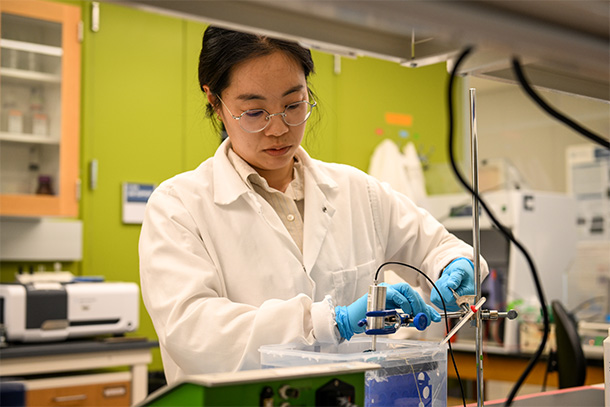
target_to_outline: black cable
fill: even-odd
[[[486,203],[473,189],[465,180],[459,171],[457,167],[453,152],[454,138],[453,93],[453,84],[459,67],[463,61],[472,50],[472,47],[468,47],[459,56],[453,68],[449,79],[448,92],[449,134],[449,155],[453,171],[460,182],[475,198],[475,204],[480,204],[492,221],[506,238],[512,242],[523,254],[531,271],[532,276],[540,303],[543,319],[543,336],[540,345],[523,372],[510,393],[505,405],[510,406],[517,392],[539,359],[545,347],[548,337],[550,329],[549,322],[549,316],[544,293],[533,260],[525,248],[512,234],[505,226],[501,224],[491,211]]]
[[[610,141],[598,135],[587,129],[575,121],[564,115],[546,103],[533,89],[525,77],[519,59],[515,56],[512,61],[513,69],[521,86],[531,99],[536,103],[546,112],[553,117],[567,125],[585,137],[594,142],[599,144],[606,149],[610,149]]]
[[[445,315],[445,326],[448,333],[450,331],[448,321],[446,305],[442,296],[439,290],[434,282],[423,272],[417,268],[411,265],[404,263],[396,261],[389,261],[380,265],[377,270],[375,274],[375,281],[378,281],[379,272],[384,266],[392,264],[402,266],[413,269],[425,277],[432,286],[436,291],[440,298],[443,306],[443,311]],[[452,347],[450,341],[447,342],[449,348],[450,354],[456,375],[460,388],[463,404],[464,407],[466,407],[465,395],[463,385],[458,370],[455,360]]]

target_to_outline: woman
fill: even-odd
[[[473,292],[472,248],[448,233],[436,220],[405,197],[353,167],[315,161],[300,147],[306,122],[316,105],[307,81],[314,68],[310,52],[294,43],[209,26],[204,35],[199,64],[199,82],[208,100],[208,115],[221,122],[228,136],[214,155],[196,169],[161,183],[148,202],[139,245],[143,299],[158,334],[166,376],[170,384],[182,375],[259,368],[259,346],[292,342],[327,342],[336,343],[364,330],[356,324],[366,313],[366,293],[377,268],[386,261],[401,261],[421,269],[437,282],[444,299],[454,310],[456,306],[450,287],[462,295]],[[431,289],[423,277],[406,268],[401,275],[408,282],[388,286],[387,308],[401,308],[408,314],[423,312],[434,322],[441,321],[438,312],[424,302],[411,286],[420,286],[429,294]],[[440,306],[442,300],[433,292],[431,301]]]

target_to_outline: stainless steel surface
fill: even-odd
[[[292,39],[334,54],[350,56],[366,55],[395,61],[406,66],[419,66],[451,59],[466,45],[476,45],[476,52],[463,66],[463,72],[499,80],[515,82],[509,69],[510,59],[515,55],[522,57],[526,72],[535,71],[534,77],[530,79],[535,85],[605,100],[610,99],[610,56],[609,50],[610,3],[605,0],[574,1],[566,0],[544,1],[483,0],[475,1],[400,1],[388,0],[366,1],[302,0],[281,1],[273,0],[224,1],[212,0],[107,0],[117,3],[239,29]]]
[[[475,296],[468,295],[462,296],[459,295],[455,290],[450,287],[449,287],[456,301],[456,304],[462,308],[463,312],[468,312],[469,310],[469,305],[476,302],[476,300]]]
[[[511,320],[516,319],[518,315],[517,311],[513,310],[505,311],[491,310],[487,310],[485,309],[480,311],[482,321],[483,320],[497,320],[501,318],[507,318]],[[453,319],[462,317],[467,313],[463,311],[457,311],[455,312],[440,313],[442,318],[448,318]]]
[[[447,312],[446,314],[444,313],[440,313],[442,318],[461,318],[464,314],[465,316],[465,312],[461,311],[457,311],[455,312]]]
[[[480,313],[477,312],[486,300],[486,298],[482,297],[468,312],[464,314],[464,316],[451,330],[440,343],[441,346],[448,342],[469,320],[471,320],[472,316]]]
[[[371,284],[369,288],[367,300],[367,312],[385,310],[386,297],[387,293],[387,286],[383,286],[375,284]],[[367,329],[383,329],[385,325],[383,317],[367,317]],[[377,335],[371,335],[372,343],[371,351],[376,351],[376,343]]]
[[[476,114],[476,90],[472,87],[469,91],[470,107],[471,158],[471,173],[472,187],[474,193],[472,198],[473,234],[474,270],[475,296],[475,300],[478,304],[481,298],[481,285],[482,283],[480,265],[480,239],[479,206],[478,197],[479,191],[478,168],[478,144]],[[477,405],[482,407],[484,398],[483,367],[483,350],[482,346],[483,332],[483,326],[480,312],[476,313],[475,318],[476,324],[475,333],[477,377]]]

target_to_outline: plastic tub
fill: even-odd
[[[377,338],[377,351],[371,352],[371,337],[363,337],[344,342],[338,345],[326,344],[307,345],[294,343],[290,344],[262,346],[259,350],[261,354],[261,364],[263,368],[288,367],[332,363],[359,361],[377,363],[383,367],[365,373],[365,406],[415,406],[419,407],[436,406],[446,406],[447,398],[447,345],[440,346],[435,342],[396,340]]]

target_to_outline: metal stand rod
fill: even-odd
[[[481,298],[481,281],[480,258],[480,236],[479,213],[479,203],[476,195],[479,193],[478,170],[478,145],[476,119],[476,91],[473,87],[469,89],[470,109],[471,157],[472,183],[472,188],[474,192],[472,201],[474,262],[475,302],[478,302]],[[477,406],[484,406],[483,364],[482,343],[483,325],[481,317],[481,313],[475,313],[476,320],[475,341],[477,376]]]

